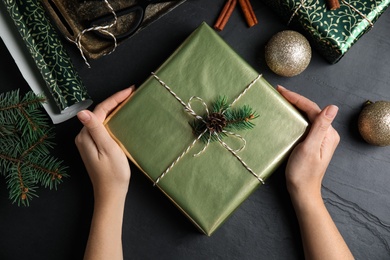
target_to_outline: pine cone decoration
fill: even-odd
[[[200,121],[198,117],[191,122],[189,122],[193,130],[194,135],[199,138],[206,144],[212,141],[220,140],[225,137],[236,131],[252,129],[254,125],[251,121],[259,116],[249,107],[250,106],[245,105],[239,108],[232,108],[227,104],[227,100],[224,96],[219,96],[217,100],[212,104],[210,112],[203,114]]]
[[[215,113],[212,113],[208,116],[206,125],[210,132],[211,133],[217,132],[218,133],[222,132],[224,128],[227,124],[227,121],[224,115],[223,114],[214,112]]]

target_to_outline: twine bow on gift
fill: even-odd
[[[196,126],[193,125],[194,132],[198,134],[192,143],[183,151],[181,155],[177,157],[167,169],[158,177],[154,183],[156,186],[160,180],[191,150],[199,140],[206,140],[205,145],[202,150],[193,156],[198,156],[202,154],[213,140],[217,141],[226,149],[255,177],[264,185],[264,180],[255,173],[242,159],[237,153],[245,149],[246,143],[245,139],[241,136],[225,129],[228,123],[225,116],[228,110],[247,92],[262,75],[258,75],[229,105],[222,105],[223,109],[217,113],[215,112],[210,113],[206,103],[199,97],[194,96],[189,99],[188,103],[186,103],[164,82],[154,73],[151,73],[154,77],[165,89],[169,91],[176,100],[180,102],[186,112],[194,117],[198,121],[199,121],[204,128],[198,131],[195,130]],[[241,147],[237,149],[233,149],[222,140],[222,136],[230,136],[239,139],[243,143]],[[200,102],[205,109],[206,112],[206,116],[200,116],[191,108],[191,103],[195,101]],[[250,119],[257,117],[253,114]]]

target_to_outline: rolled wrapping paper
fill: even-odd
[[[26,0],[22,1],[8,0],[3,0],[5,7],[1,6],[0,11],[0,35],[18,66],[23,76],[32,89],[37,94],[45,94],[48,100],[44,107],[54,124],[62,122],[74,116],[77,112],[86,108],[92,104],[90,97],[77,72],[74,68],[70,59],[55,30],[46,15],[44,9],[38,0]],[[22,37],[24,43],[23,45],[20,37]]]

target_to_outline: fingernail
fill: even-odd
[[[277,88],[281,90],[286,90],[286,88],[280,85],[277,85]]]
[[[332,119],[336,116],[339,109],[338,107],[334,105],[330,105],[327,109],[325,113],[325,116],[331,119]]]
[[[88,113],[84,111],[81,111],[77,113],[77,116],[80,121],[84,123],[89,121],[91,118],[91,117]]]

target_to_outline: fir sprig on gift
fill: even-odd
[[[65,168],[58,159],[50,155],[50,149],[54,144],[51,140],[54,136],[53,128],[49,127],[47,116],[41,111],[41,103],[45,102],[44,96],[37,96],[31,91],[21,97],[18,90],[0,94],[0,175],[5,177],[9,194],[9,198],[13,203],[17,202],[18,205],[28,206],[32,197],[38,197],[36,192],[39,185],[51,189],[56,189],[58,184],[62,182],[62,177],[69,177],[65,172]]]
[[[221,139],[227,135],[227,132],[233,132],[243,130],[251,129],[255,126],[252,120],[259,116],[253,111],[251,107],[245,105],[239,108],[231,108],[227,102],[227,98],[223,96],[219,96],[216,100],[212,105],[212,109],[209,113],[202,116],[205,122],[201,120],[197,119],[189,123],[193,129],[194,135],[198,136],[204,132],[207,129],[206,133],[202,135],[201,140],[205,143],[207,143],[210,137],[210,141],[214,141],[218,140],[218,136]]]

